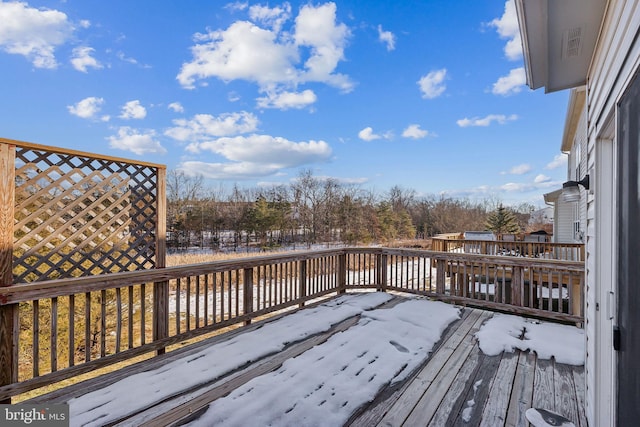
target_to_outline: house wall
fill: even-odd
[[[612,346],[612,330],[616,313],[616,265],[615,252],[617,247],[616,228],[616,208],[615,191],[617,187],[615,149],[615,106],[640,64],[640,42],[636,41],[640,27],[640,0],[609,0],[603,24],[588,76],[587,93],[587,169],[593,171],[593,186],[586,199],[586,238],[587,268],[586,309],[587,324],[586,399],[587,413],[591,426],[615,425],[616,359]]]

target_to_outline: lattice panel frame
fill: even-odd
[[[158,260],[157,247],[158,204],[158,168],[147,164],[129,163],[120,159],[91,157],[72,152],[61,152],[17,146],[15,158],[15,214],[13,255],[13,282],[20,283],[155,268]]]

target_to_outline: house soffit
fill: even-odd
[[[607,0],[516,0],[516,6],[522,39],[528,85],[533,89],[544,87],[546,93],[585,85],[588,71],[598,37]]]

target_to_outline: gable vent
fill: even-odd
[[[582,48],[582,27],[577,27],[565,31],[563,35],[562,58],[564,59],[575,58],[580,56]]]

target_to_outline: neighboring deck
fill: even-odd
[[[540,407],[557,412],[572,420],[576,426],[587,426],[584,411],[584,368],[560,364],[547,360],[538,360],[534,354],[519,352],[490,357],[483,354],[474,336],[481,326],[494,313],[472,308],[463,308],[461,319],[449,326],[429,357],[404,382],[382,389],[371,403],[359,408],[346,425],[359,426],[449,426],[453,425],[526,426],[524,411],[531,407]],[[359,319],[355,316],[336,324],[329,330],[288,346],[284,351],[253,362],[245,368],[230,373],[212,383],[206,383],[182,392],[108,425],[178,425],[195,420],[206,410],[209,403],[227,394],[256,377],[277,369],[285,362],[326,341],[332,336],[353,326]],[[139,366],[135,365],[110,374],[107,379],[99,378],[30,401],[32,403],[68,401],[71,397],[85,394],[143,370],[147,371],[160,368],[172,360],[190,355],[205,347],[260,327],[260,322],[167,354]],[[246,413],[246,425],[252,425],[251,414]],[[389,304],[404,300],[399,296]]]

